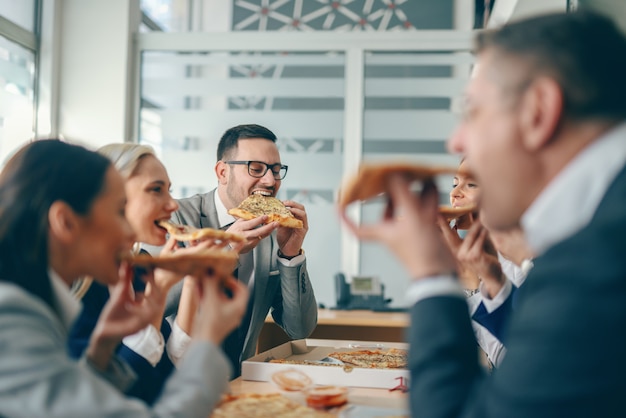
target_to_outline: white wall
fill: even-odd
[[[495,0],[494,5],[487,27],[495,27],[503,24],[510,20],[514,20],[519,19],[533,15],[549,12],[562,11],[566,11],[567,0]]]
[[[58,117],[58,133],[67,139],[80,141],[96,147],[112,142],[119,142],[131,139],[132,114],[132,71],[133,61],[131,28],[136,29],[140,18],[139,9],[139,0],[62,0],[59,20],[60,30]]]

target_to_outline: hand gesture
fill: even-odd
[[[161,297],[158,292],[158,288],[154,286],[153,274],[146,274],[145,278],[147,285],[146,291],[151,293],[151,297],[147,297],[142,293],[135,293],[132,286],[133,272],[129,264],[124,261],[120,268],[120,278],[117,284],[110,287],[110,297],[103,309],[93,332],[87,352],[87,356],[94,365],[102,370],[106,369],[114,350],[125,336],[133,334],[146,327],[160,310],[160,305],[159,301]]]
[[[231,277],[226,281],[221,281],[216,277],[207,275],[196,281],[198,286],[197,293],[199,300],[199,308],[193,326],[193,337],[207,340],[219,345],[227,335],[239,325],[247,308],[248,298],[248,290],[246,286]]]
[[[505,278],[503,274],[499,261],[491,243],[488,240],[488,230],[476,219],[468,230],[464,239],[460,238],[455,230],[450,228],[443,218],[440,218],[438,223],[448,245],[452,252],[456,257],[463,270],[468,270],[483,281],[485,290],[492,298],[496,295],[504,283]]]
[[[168,254],[191,254],[200,252],[212,248],[219,249],[227,245],[226,242],[220,241],[210,238],[190,242],[190,246],[186,247],[178,247],[177,242],[174,238],[170,237],[160,253],[161,255]],[[170,289],[178,282],[183,279],[184,275],[174,271],[157,268],[154,271],[154,278],[155,284],[163,295],[166,296]]]
[[[388,202],[382,219],[377,224],[356,226],[344,212],[340,214],[350,230],[360,239],[379,241],[387,246],[403,264],[414,279],[418,279],[443,274],[450,274],[456,271],[456,261],[447,247],[436,223],[438,208],[438,195],[434,183],[426,181],[420,195],[415,194],[410,188],[411,181],[400,174],[395,174],[390,177],[387,186]]]
[[[278,227],[278,223],[274,222],[264,225],[264,224],[269,218],[265,215],[249,220],[239,219],[230,226],[227,230],[228,232],[235,233],[245,236],[247,240],[241,243],[231,243],[230,246],[241,254],[247,253],[255,248],[259,244],[261,240],[267,237]]]
[[[308,218],[304,207],[302,204],[289,200],[283,202],[295,217],[303,222],[303,228],[296,228],[278,227],[277,234],[277,242],[280,250],[284,255],[291,256],[297,255],[302,247],[303,242],[308,230]]]

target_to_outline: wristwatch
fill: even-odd
[[[474,295],[479,292],[479,288],[475,288],[477,289],[463,289],[465,296],[468,298]]]
[[[283,258],[287,260],[290,260],[298,256],[303,254],[303,250],[301,248],[298,253],[299,254],[297,254],[293,256],[285,256],[279,248],[277,255],[278,253],[278,257]]]

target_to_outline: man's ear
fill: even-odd
[[[223,185],[227,184],[228,177],[227,174],[228,169],[228,164],[227,164],[221,160],[216,163],[215,170],[216,176],[217,174],[218,183]]]
[[[524,145],[529,151],[535,151],[541,148],[550,142],[555,135],[560,123],[563,112],[563,96],[561,88],[557,82],[553,79],[548,77],[539,77],[531,83],[523,95],[520,111],[520,116],[521,126],[523,131]]]
[[[59,240],[65,243],[70,243],[79,232],[79,228],[78,217],[71,207],[66,203],[62,201],[55,201],[51,206],[48,213],[49,228],[52,234]]]

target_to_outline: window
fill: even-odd
[[[34,137],[35,80],[36,56],[35,20],[36,1],[13,2],[6,0],[0,0],[0,65],[0,162],[4,163],[7,157],[11,155],[15,149]]]

